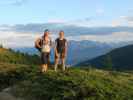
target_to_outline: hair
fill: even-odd
[[[48,31],[50,30],[46,29],[45,28],[43,38],[45,41],[46,34],[47,36],[46,32],[50,32]]]
[[[62,29],[59,33],[63,32],[64,34],[64,31]]]

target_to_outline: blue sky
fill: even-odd
[[[11,24],[9,25],[18,24],[37,23],[57,22],[69,22],[73,21],[75,22],[79,21],[79,22],[84,20],[90,22],[88,21],[93,21],[93,25],[101,25],[105,26],[113,23],[113,21],[120,19],[121,16],[132,16],[133,8],[133,0],[1,0],[0,3],[0,13],[1,11],[0,20],[0,24]],[[120,22],[116,22],[116,24],[118,23]]]
[[[45,27],[50,28],[57,29],[55,33],[55,31],[50,35],[54,38],[53,39],[57,38],[58,35],[57,30],[63,29],[67,31],[66,33],[68,37],[66,38],[68,39],[81,40],[85,40],[108,43],[112,43],[124,42],[128,42],[133,41],[133,33],[132,35],[133,29],[133,0],[0,0],[0,43],[4,44],[7,47],[15,47],[34,46],[34,42],[36,38],[41,36],[44,29]],[[72,35],[70,34],[75,34],[75,38],[74,39]],[[119,26],[124,26],[127,28],[122,28]],[[108,25],[109,29],[106,29]],[[102,32],[105,33],[103,36]],[[92,33],[96,33],[97,34],[92,34]],[[113,27],[114,29],[111,28]]]

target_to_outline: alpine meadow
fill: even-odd
[[[0,100],[133,100],[133,0],[0,0]]]

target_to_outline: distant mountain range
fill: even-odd
[[[91,65],[98,68],[103,68],[110,67],[110,66],[114,69],[129,69],[127,70],[133,69],[133,62],[132,64],[133,58],[133,45],[128,45],[131,44],[132,44],[132,42],[128,43],[124,42],[125,43],[112,44],[102,43],[90,41],[69,41],[67,61],[67,64],[72,65],[88,66]],[[18,52],[14,52],[13,50],[1,48],[0,51],[0,61],[4,62],[17,63],[29,63],[31,59],[31,62],[38,63],[40,62],[39,58],[36,58],[34,54],[39,54],[39,52],[34,48],[13,48],[17,51],[20,51]],[[55,61],[54,60],[54,53],[52,48],[51,57],[51,62]],[[26,54],[27,53],[31,54],[31,56]],[[24,53],[19,53],[22,52]],[[33,59],[34,58],[36,59]]]
[[[96,57],[104,54],[110,51],[115,48],[121,47],[132,43],[128,42],[124,42],[116,44],[117,43],[112,44],[114,43],[103,43],[91,41],[83,40],[85,41],[69,41],[68,47],[69,49],[68,48],[67,64],[72,65],[74,65],[81,62],[92,59]],[[24,47],[22,48],[13,48],[17,51],[19,50],[21,52],[32,54],[39,54],[39,52],[33,47],[29,48],[31,47],[27,48],[29,47]],[[54,59],[54,52],[52,49],[51,56],[52,62]]]
[[[82,62],[79,64],[77,65],[84,66],[90,66],[88,65],[94,66],[98,68],[105,68],[110,66],[114,69],[118,69],[119,70],[123,69],[126,70],[124,69],[129,70],[133,70],[133,45],[129,45],[127,46],[126,46],[119,48],[113,50],[106,54],[95,58],[91,60],[89,60]]]
[[[68,53],[67,60],[67,64],[72,65],[74,65],[82,61],[85,61],[87,59],[91,59],[100,55],[104,54],[113,48],[112,47],[112,46],[109,45],[96,42],[88,41],[70,41],[68,45]],[[23,48],[13,48],[17,51],[18,51],[31,54],[39,54],[39,52],[33,47],[29,48],[25,47]],[[54,59],[54,51],[52,48],[51,55],[51,60],[53,63]]]
[[[110,26],[104,27],[90,27],[80,26],[62,23],[47,23],[37,24],[32,23],[28,24],[19,24],[11,26],[10,25],[6,25],[0,26],[1,33],[4,34],[4,32],[12,32],[16,33],[12,36],[7,38],[5,38],[6,36],[3,37],[1,41],[7,41],[7,45],[8,44],[10,45],[6,47],[11,47],[13,46],[16,51],[18,50],[25,53],[34,54],[39,52],[33,47],[33,44],[35,37],[43,35],[43,31],[46,29],[48,29],[50,30],[52,39],[53,39],[57,38],[58,34],[59,31],[62,30],[65,32],[65,35],[68,40],[70,40],[69,43],[69,49],[67,59],[67,64],[74,65],[80,62],[81,62],[92,59],[98,56],[100,56],[112,50],[113,49],[131,44],[133,43],[133,37],[132,33],[133,31],[133,27],[120,26],[116,27],[108,27]],[[52,61],[54,60],[53,53],[54,53],[52,49],[51,56]],[[20,45],[24,42],[22,41],[25,41],[24,45]],[[16,45],[20,47],[15,47]]]

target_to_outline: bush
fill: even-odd
[[[50,70],[49,72],[42,74],[35,71],[31,73],[28,75],[28,79],[14,86],[12,90],[15,95],[19,97],[24,97],[28,100],[30,99],[33,100],[123,100],[127,99],[128,100],[132,99],[133,95],[133,78],[132,74],[124,73],[120,73],[115,72],[112,74],[111,72],[94,69],[92,71],[91,69],[87,70],[78,69],[74,68],[76,69],[70,69],[64,72],[57,72],[59,73]]]

